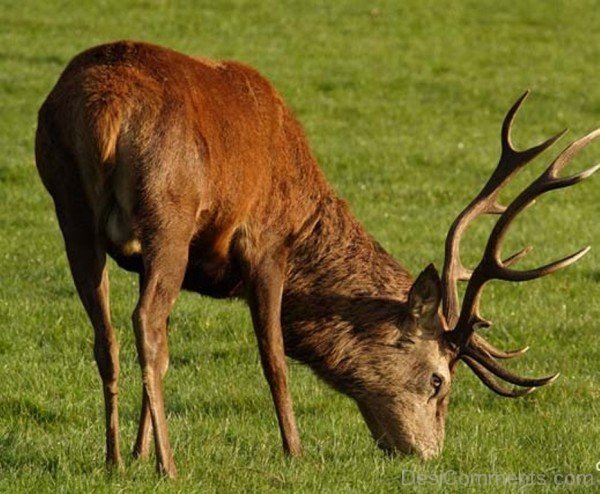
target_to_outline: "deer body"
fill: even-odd
[[[426,459],[441,451],[452,371],[457,360],[462,357],[493,390],[513,396],[489,381],[489,372],[530,390],[552,380],[519,380],[487,360],[506,355],[472,334],[476,318],[465,308],[459,322],[451,284],[466,271],[450,261],[442,283],[433,266],[426,269],[413,284],[410,274],[370,237],[328,185],[309,148],[302,129],[271,84],[251,68],[235,62],[217,62],[193,58],[151,44],[123,41],[92,48],[73,59],[40,109],[36,139],[36,163],[43,182],[53,198],[74,282],[95,331],[94,352],[103,383],[106,417],[107,463],[120,464],[118,413],[118,346],[110,320],[106,253],[123,268],[140,274],[140,297],[132,317],[143,380],[143,399],[134,455],[147,456],[153,429],[158,469],[171,477],[176,473],[167,432],[162,384],[168,365],[167,318],[181,288],[220,298],[244,297],[250,307],[263,369],[273,397],[285,451],[295,456],[302,452],[288,388],[285,353],[309,365],[320,377],[355,400],[376,442],[387,451],[416,452]],[[466,297],[477,305],[481,287],[487,282],[485,267],[478,266],[475,282],[469,284]],[[491,211],[495,193],[481,198],[475,215]],[[446,315],[438,312],[443,294],[445,298]],[[457,240],[448,243],[452,255]],[[515,212],[509,208],[506,224]]]
[[[334,303],[358,314],[351,297],[384,297],[388,295],[401,302],[411,284],[409,275],[368,236],[343,202],[335,197],[310,151],[301,128],[270,84],[251,68],[232,62],[209,62],[143,43],[121,42],[89,50],[72,60],[40,111],[36,150],[39,173],[54,198],[76,284],[96,329],[96,354],[108,392],[108,422],[114,421],[113,436],[108,437],[107,461],[119,463],[116,417],[117,347],[109,320],[103,249],[122,267],[141,274],[141,298],[133,322],[138,326],[150,269],[174,280],[148,296],[157,306],[158,327],[152,331],[136,328],[143,371],[163,374],[167,370],[166,339],[142,342],[142,332],[162,333],[179,287],[215,297],[246,296],[253,283],[268,283],[271,276],[279,278],[276,298],[283,298],[283,328],[288,354],[313,365],[319,374],[338,387],[349,388],[338,364],[335,335],[339,324],[328,320],[332,312],[323,308]],[[135,454],[146,455],[150,429],[147,390]],[[286,449],[295,454],[300,452],[293,416],[281,427]],[[285,381],[285,364],[281,353],[264,351],[263,366],[279,367],[278,376],[267,379]],[[255,320],[280,312],[276,303],[249,301]],[[167,444],[158,452],[159,468],[173,474],[171,454]],[[86,247],[95,253],[85,266],[79,256]],[[159,357],[148,366],[144,347]],[[351,324],[342,335],[349,345],[353,338]],[[348,262],[361,266],[362,271],[348,274]],[[277,399],[290,401],[285,388]],[[265,259],[278,267],[260,268]],[[101,288],[98,299],[86,293]],[[154,427],[163,428],[159,411]],[[96,279],[84,279],[95,271]],[[290,405],[281,406],[291,415]]]

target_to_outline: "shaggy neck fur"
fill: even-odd
[[[287,355],[309,365],[321,377],[334,387],[348,394],[360,389],[359,363],[356,359],[364,357],[364,345],[372,345],[378,331],[397,334],[398,321],[405,317],[405,301],[412,281],[408,272],[401,266],[370,236],[353,216],[345,202],[331,195],[321,201],[316,215],[317,219],[308,233],[295,243],[290,260],[290,266],[283,296],[282,319]],[[382,342],[387,335],[380,334]]]

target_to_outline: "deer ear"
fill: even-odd
[[[408,304],[410,313],[415,319],[431,318],[437,313],[441,300],[441,281],[438,272],[432,263],[426,269],[422,271],[412,286],[408,296]]]

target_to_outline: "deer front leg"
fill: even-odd
[[[284,254],[274,256],[268,256],[257,263],[247,263],[245,276],[248,288],[248,301],[250,308],[255,332],[257,339],[263,371],[269,385],[274,403],[283,444],[284,451],[291,456],[300,456],[302,452],[300,439],[294,415],[291,396],[288,388],[287,371],[281,322],[281,310],[282,294],[286,261]]]

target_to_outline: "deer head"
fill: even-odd
[[[390,325],[384,333],[388,343],[382,346],[380,341],[371,341],[368,345],[377,350],[363,353],[369,361],[358,367],[364,371],[358,378],[364,382],[363,390],[355,399],[371,433],[380,448],[389,453],[416,453],[425,459],[434,456],[440,452],[443,444],[445,419],[449,397],[455,353],[443,337],[447,329],[444,318],[439,309],[442,297],[441,281],[435,268],[431,264],[419,276],[409,292],[407,308],[395,325]]]
[[[441,451],[444,437],[444,426],[454,366],[460,360],[466,363],[480,380],[493,391],[504,397],[519,397],[555,380],[558,374],[535,379],[518,376],[503,367],[498,361],[522,355],[527,349],[504,351],[497,349],[475,331],[492,325],[478,313],[483,286],[490,280],[525,281],[544,276],[572,264],[588,252],[588,247],[557,261],[535,269],[520,271],[509,268],[530,251],[530,246],[502,261],[501,247],[508,228],[518,214],[543,193],[576,184],[592,175],[600,165],[562,179],[558,174],[573,157],[600,134],[599,128],[568,146],[537,179],[526,188],[506,207],[499,204],[496,198],[504,185],[525,165],[557,141],[564,131],[535,147],[522,151],[516,151],[511,143],[511,128],[515,115],[528,94],[526,91],[506,114],[501,133],[502,152],[499,163],[482,190],[454,221],[447,236],[444,267],[441,281],[434,267],[430,266],[419,275],[409,292],[406,312],[391,330],[397,336],[377,353],[377,358],[369,357],[369,371],[361,379],[368,382],[365,392],[355,398],[373,437],[384,450],[403,453],[414,452],[424,458],[432,457]],[[500,215],[486,245],[481,261],[471,272],[460,262],[459,247],[462,235],[470,223],[483,213]],[[457,281],[468,281],[463,302],[459,306]],[[498,379],[517,387],[509,388],[500,383]]]

